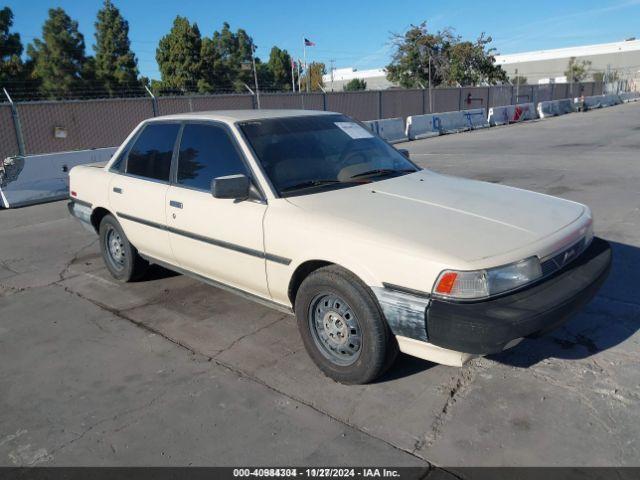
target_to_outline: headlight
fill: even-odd
[[[539,259],[535,256],[514,263],[499,267],[474,271],[457,271],[447,270],[442,272],[436,281],[433,291],[434,296],[461,299],[474,299],[488,297],[511,290],[534,281],[541,277],[542,273]]]

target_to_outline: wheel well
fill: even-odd
[[[105,216],[111,213],[106,209],[101,207],[97,207],[99,208],[94,209],[91,215],[91,222],[97,233],[98,232],[99,232],[100,223],[104,216]]]
[[[307,261],[299,265],[294,272],[289,283],[288,293],[288,297],[292,305],[295,306],[295,300],[297,292],[301,284],[307,276],[317,269],[327,266],[332,265],[332,262],[317,260],[310,260],[312,261]]]

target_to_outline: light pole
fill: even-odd
[[[428,85],[429,91],[428,89],[429,99],[429,112],[433,114],[432,101],[432,90],[431,69],[431,55],[429,55],[428,64]]]
[[[255,85],[256,99],[258,109],[261,109],[260,101],[260,97],[257,72],[255,58],[255,51],[257,47],[256,45],[252,43],[252,59]]]

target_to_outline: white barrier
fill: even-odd
[[[435,114],[426,114],[424,115],[416,115],[407,117],[406,128],[406,136],[411,140],[423,139],[440,135],[439,123],[434,121]]]
[[[522,104],[510,105],[490,108],[487,120],[490,126],[503,125],[529,120],[537,118],[535,106],[533,103],[526,103]]]
[[[490,125],[487,119],[486,109],[482,108],[477,108],[479,109],[464,110],[463,113],[466,119],[468,125],[470,129],[488,128]]]
[[[434,123],[439,130],[441,134],[454,133],[470,130],[471,127],[463,111],[454,111],[452,112],[434,113]]]
[[[589,96],[582,98],[579,97],[574,99],[574,103],[579,104],[581,103],[585,110],[594,109],[612,106],[622,103],[622,101],[618,95],[614,94],[605,94],[603,95]]]
[[[549,118],[547,117],[562,115],[573,112],[575,111],[572,99],[560,99],[562,100],[543,101],[538,103],[537,111],[540,118]]]
[[[4,208],[10,208],[68,198],[69,193],[68,171],[76,165],[108,161],[118,147],[109,147],[90,150],[63,152],[49,154],[9,157],[0,164],[0,200]]]
[[[633,91],[631,92],[621,92],[619,95],[620,100],[625,103],[640,101],[640,92]]]
[[[390,143],[406,142],[408,138],[405,132],[405,124],[403,118],[390,118],[388,119],[384,119],[368,121],[364,122],[370,130],[386,140]]]
[[[406,136],[411,140],[427,138],[443,134],[454,133],[475,129],[490,127],[486,117],[486,110],[483,108],[476,109],[448,112],[409,116],[406,125]]]

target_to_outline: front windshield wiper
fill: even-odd
[[[397,173],[407,173],[411,172],[412,173],[418,171],[414,169],[374,169],[368,171],[362,172],[351,176],[350,178],[355,178],[367,176],[379,176],[392,174]]]
[[[341,183],[347,183],[334,179],[317,179],[311,180],[306,181],[286,187],[280,190],[283,192],[287,192],[302,189],[325,185]]]

